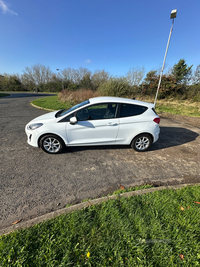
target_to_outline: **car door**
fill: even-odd
[[[112,144],[115,142],[118,131],[119,120],[120,119],[116,118],[117,110],[118,105],[114,103],[103,103],[99,104],[95,104],[82,109],[76,112],[75,115],[77,119],[77,123],[73,125],[69,122],[66,127],[67,135],[68,145],[77,145],[75,144],[83,145],[92,144],[96,145],[101,144]]]

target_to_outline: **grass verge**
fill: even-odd
[[[132,266],[199,266],[200,260],[200,244],[199,240],[200,232],[200,205],[197,203],[200,199],[200,186],[193,186],[177,190],[167,190],[157,191],[153,193],[127,198],[120,198],[116,200],[110,200],[99,205],[89,207],[85,209],[61,216],[37,225],[31,228],[18,231],[0,238],[0,266]]]
[[[59,100],[58,97],[59,96],[51,96],[47,97],[41,98],[35,100],[30,103],[32,103],[37,106],[42,107],[40,108],[45,108],[49,109],[58,110],[68,108],[72,106],[72,104],[68,102],[69,103],[64,103]]]
[[[200,105],[197,103],[188,102],[183,103],[183,101],[179,100],[180,101],[176,101],[169,103],[167,101],[165,102],[159,102],[158,100],[158,103],[156,107],[156,111],[159,113],[166,112],[179,115],[182,115],[196,117],[200,117]]]

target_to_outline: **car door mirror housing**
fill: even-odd
[[[70,124],[71,124],[73,125],[77,123],[77,119],[74,115],[74,117],[71,117],[70,120]]]

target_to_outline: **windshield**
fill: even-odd
[[[64,116],[65,115],[71,112],[72,111],[73,111],[78,108],[90,103],[89,100],[87,100],[85,101],[80,103],[68,109],[61,110],[57,112],[55,116],[58,117]]]

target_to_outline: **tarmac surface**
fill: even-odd
[[[58,155],[51,155],[44,153],[41,149],[30,147],[27,143],[27,138],[24,129],[26,124],[32,119],[47,112],[47,111],[36,109],[30,105],[30,101],[40,97],[49,96],[46,94],[12,93],[10,97],[0,98],[0,214],[0,229],[10,226],[14,222],[18,220],[25,221],[56,210],[63,208],[70,203],[78,203],[84,199],[100,197],[118,189],[120,184],[127,187],[148,183],[157,186],[200,182],[200,128],[189,125],[187,121],[181,123],[172,119],[162,118],[160,125],[161,129],[160,138],[156,143],[152,145],[149,151],[142,153],[137,152],[133,150],[128,146],[90,147],[81,147],[71,148],[63,153]]]

